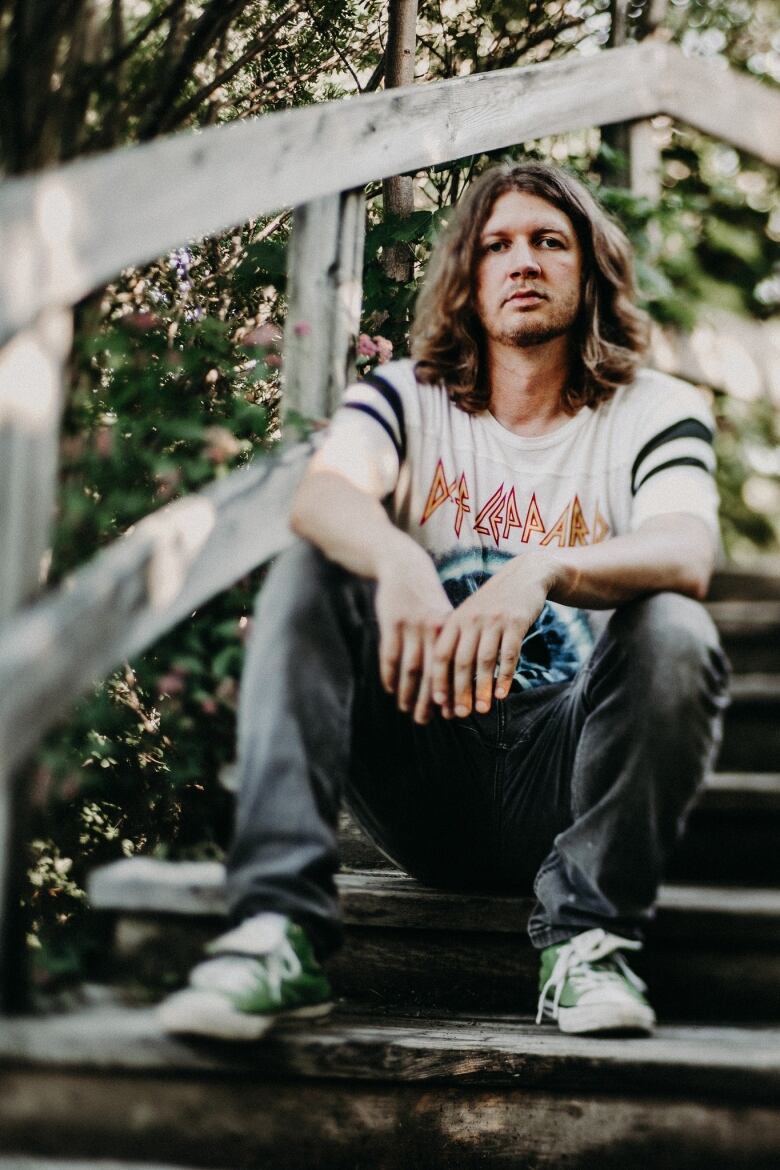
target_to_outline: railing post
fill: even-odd
[[[0,604],[0,625],[39,590],[45,575],[45,561],[55,497],[58,438],[62,401],[63,368],[71,343],[71,314],[54,308],[42,314],[35,325],[16,335],[0,352]],[[2,716],[2,699],[0,695],[0,1010],[13,1010],[24,1004],[24,931],[18,907],[24,870],[23,839],[26,820],[27,794],[21,790],[19,779],[24,773],[7,767],[7,743],[14,730]]]
[[[603,140],[623,156],[625,163],[611,168],[610,180],[617,185],[629,187],[634,195],[645,197],[656,203],[661,194],[660,167],[660,157],[650,122],[644,119],[616,124],[602,128]],[[611,23],[609,47],[620,47],[628,42],[628,0],[611,0]],[[651,0],[638,34],[643,40],[652,35],[665,16],[666,0]]]
[[[365,199],[362,191],[354,191],[313,201],[295,209],[288,270],[288,311],[284,341],[284,415],[294,414],[308,418],[327,418],[337,406],[347,380],[349,367],[354,355],[354,342],[359,326],[362,291],[363,248],[365,229]]]

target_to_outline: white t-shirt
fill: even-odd
[[[649,370],[641,370],[632,385],[619,388],[611,399],[595,408],[584,408],[558,428],[541,436],[527,437],[510,432],[487,411],[472,416],[454,405],[444,387],[417,383],[411,360],[390,363],[347,390],[318,456],[319,466],[335,469],[363,487],[370,466],[373,485],[380,484],[393,521],[431,554],[452,604],[456,606],[515,555],[534,548],[588,545],[635,529],[650,517],[677,512],[696,514],[716,531],[718,503],[714,482],[713,421],[704,396],[686,382]],[[572,678],[589,654],[595,638],[589,613],[549,601],[524,641],[515,679],[525,688]]]

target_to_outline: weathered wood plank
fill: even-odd
[[[654,130],[649,120],[641,120],[631,124],[628,130],[629,152],[630,188],[634,196],[648,198],[653,204],[657,202],[661,194],[661,152],[656,142]]]
[[[259,1170],[295,1170],[315,1166],[320,1170],[453,1170],[595,1170],[658,1170],[659,1165],[688,1170],[776,1170],[780,1149],[776,1109],[771,1104],[680,1098],[673,1077],[655,1093],[635,1100],[620,1086],[611,1094],[588,1095],[580,1082],[565,1094],[546,1091],[529,1093],[517,1087],[345,1082],[340,1080],[303,1081],[290,1074],[244,1079],[106,1075],[87,1071],[67,1074],[21,1069],[4,1074],[4,1093],[0,1103],[0,1128],[7,1143],[53,1155],[64,1148],[78,1155],[107,1155],[129,1145],[135,1159],[158,1159],[161,1150],[180,1163]]]
[[[713,577],[708,595],[708,601],[741,600],[745,601],[780,600],[780,557],[772,556],[765,556],[758,559],[751,568],[735,565],[722,565]]]
[[[351,100],[326,103],[167,138],[100,157],[78,161],[50,173],[8,182],[0,189],[0,340],[27,324],[41,307],[50,303],[72,303],[128,265],[148,262],[175,245],[241,224],[248,219],[364,185],[370,181],[553,133],[659,113],[658,89],[669,50],[663,45],[631,46],[586,59],[574,53],[560,61],[366,95]]]
[[[71,316],[69,312],[53,310],[44,314],[34,327],[20,333],[0,351],[0,549],[0,624],[39,590],[42,574],[42,559],[47,548],[54,501],[59,425],[62,401],[62,369],[71,341]]]
[[[777,847],[780,830],[780,774],[725,773],[714,776],[700,793],[687,822],[684,836],[669,860],[666,876],[671,883],[698,882],[726,885],[766,887],[780,885],[780,852]],[[339,828],[339,853],[343,869],[397,869],[348,814],[342,813]]]
[[[231,474],[200,493],[175,502],[141,521],[133,530],[64,582],[60,588],[7,624],[0,635],[0,741],[6,766],[22,758],[83,690],[128,657],[140,652],[201,604],[286,546],[292,539],[287,523],[289,501],[311,450],[304,443]]]
[[[370,870],[338,874],[337,880],[345,922],[352,925],[404,929],[493,932],[523,935],[534,899],[518,895],[440,890],[422,886],[400,871]],[[95,870],[89,878],[89,895],[94,908],[135,913],[158,913],[211,916],[224,913],[223,867],[215,862],[170,862],[145,857],[122,860]],[[780,938],[780,891],[768,889],[666,885],[662,886],[659,897],[657,930],[670,937],[723,938],[757,938],[768,944]]]
[[[344,946],[326,961],[336,996],[391,1011],[401,1009],[409,1013],[424,1009],[535,1015],[538,992],[538,957],[523,933],[448,930],[445,923],[438,931],[346,925]],[[666,939],[662,922],[649,933],[647,946],[631,963],[648,984],[652,1001],[662,1021],[768,1022],[780,1020],[780,951],[776,945],[731,940],[725,934],[703,942],[692,929]],[[190,970],[203,959],[205,945],[223,930],[220,918],[121,915],[117,921],[111,963],[112,977],[132,990],[141,986],[167,994],[174,982],[185,983]]]
[[[666,55],[661,92],[662,111],[703,132],[753,154],[775,167],[780,165],[780,118],[778,114],[778,95],[776,91],[737,70],[728,68],[723,61],[711,62],[696,56],[685,56],[677,49]]]
[[[16,609],[35,595],[41,587],[54,503],[62,393],[63,367],[71,342],[71,312],[52,308],[0,350],[0,570],[0,628],[7,624]],[[3,736],[0,730],[0,1004],[15,1007],[24,981],[16,964],[22,963],[24,929],[19,917],[19,885],[23,880],[24,865],[13,847],[22,834],[28,795],[11,767],[14,762],[3,750]]]
[[[732,679],[730,687],[732,699],[747,703],[773,706],[780,703],[780,673],[764,672],[753,672],[736,676]]]
[[[758,601],[746,602],[732,601],[709,602],[707,608],[718,628],[723,646],[731,663],[735,675],[750,674],[770,674],[780,669],[780,601]]]
[[[376,1016],[358,1008],[338,1012],[313,1026],[289,1025],[277,1030],[260,1045],[189,1045],[163,1035],[151,1010],[107,1007],[48,1017],[7,1020],[0,1036],[0,1060],[3,1066],[126,1072],[212,1073],[252,1081],[285,1071],[302,1077],[507,1085],[528,1089],[568,1089],[579,1082],[579,1092],[621,1088],[644,1093],[666,1088],[671,1074],[678,1092],[694,1092],[699,1098],[726,1093],[742,1100],[771,1100],[780,1084],[780,1029],[725,1026],[663,1026],[654,1037],[643,1039],[598,1039],[566,1036],[516,1015],[483,1019],[429,1013]]]
[[[296,208],[289,256],[288,313],[285,325],[283,403],[286,412],[293,411],[307,418],[327,418],[332,414],[344,390],[359,325],[362,296],[362,274],[365,227],[365,200],[361,191],[354,191],[319,199]]]
[[[708,782],[707,787],[702,794],[701,802],[707,810],[752,811],[775,812],[780,811],[780,774],[776,773],[725,772],[713,775]]]
[[[0,1170],[188,1170],[184,1167],[156,1162],[144,1162],[141,1167],[137,1162],[97,1159],[82,1160],[56,1156],[52,1158],[22,1155],[15,1156],[0,1156]],[[190,1170],[195,1170],[194,1165]]]
[[[374,180],[560,132],[642,118],[666,112],[755,154],[772,165],[780,161],[779,97],[757,81],[681,55],[677,48],[647,41],[585,58],[572,54],[562,60],[332,102],[176,136],[75,163],[40,176],[10,181],[0,189],[0,250],[5,258],[0,278],[0,339],[25,326],[46,305],[74,302],[127,265],[147,262],[175,245],[235,226],[250,218],[352,188]]]

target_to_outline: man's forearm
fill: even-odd
[[[715,541],[708,527],[696,516],[680,513],[648,521],[634,532],[615,537],[600,544],[549,551],[551,584],[548,596],[551,600],[585,608],[611,608],[646,594],[668,590],[702,600],[706,594],[714,565]]]
[[[393,524],[379,500],[356,487],[344,477],[334,472],[324,470],[311,472],[304,478],[294,498],[290,516],[290,525],[294,532],[319,548],[327,557],[355,574],[371,579],[378,579],[383,562],[389,557],[408,555],[409,547],[418,548],[411,539]]]

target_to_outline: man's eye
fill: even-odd
[[[507,246],[505,241],[496,240],[491,242],[486,245],[486,251],[497,253],[503,251]]]

